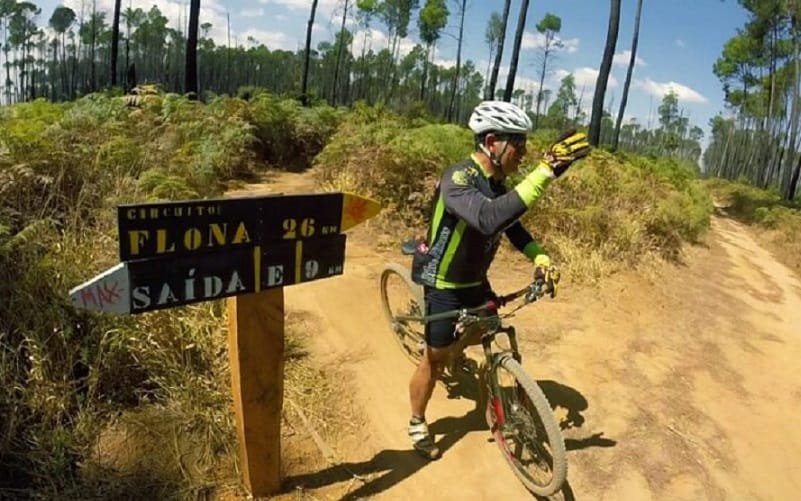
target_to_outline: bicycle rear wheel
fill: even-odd
[[[398,316],[410,316],[421,317],[425,314],[423,287],[412,282],[409,269],[395,263],[389,263],[381,273],[380,282],[381,297],[383,309],[394,337],[404,354],[415,364],[421,360],[425,346],[424,333],[423,323],[399,319]]]
[[[566,452],[563,439],[549,402],[539,387],[516,360],[507,354],[503,354],[501,360],[494,363],[488,375],[490,396],[487,403],[486,415],[488,424],[503,455],[517,476],[530,491],[541,496],[549,496],[561,489],[567,474]]]

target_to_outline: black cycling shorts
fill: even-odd
[[[485,304],[491,297],[489,288],[482,286],[462,289],[437,289],[425,286],[425,294],[426,314],[429,315],[464,308],[471,308]],[[455,327],[457,318],[430,322],[425,324],[425,341],[430,346],[440,348],[449,346],[456,340]]]

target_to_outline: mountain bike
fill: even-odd
[[[404,354],[416,365],[423,355],[425,347],[423,324],[430,321],[456,318],[458,339],[451,347],[444,375],[469,380],[478,385],[477,407],[483,409],[489,429],[506,460],[522,483],[533,493],[542,496],[549,496],[560,490],[566,478],[567,467],[564,441],[548,400],[536,382],[523,370],[514,327],[503,323],[514,311],[547,295],[555,296],[555,283],[558,279],[558,272],[554,269],[536,271],[532,284],[478,307],[461,309],[425,316],[423,287],[412,281],[410,271],[405,267],[396,263],[388,263],[380,275],[380,286],[382,305],[394,337]],[[466,357],[464,351],[468,346],[483,346],[483,357],[477,360]],[[499,315],[498,308],[522,297],[522,304],[509,314]],[[410,253],[404,247],[404,254]]]

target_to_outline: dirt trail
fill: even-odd
[[[632,273],[619,274],[595,290],[563,287],[560,297],[522,310],[512,321],[518,328],[525,368],[538,379],[564,424],[569,466],[568,485],[556,499],[789,499],[801,489],[801,479],[794,474],[801,461],[801,427],[795,425],[801,396],[801,282],[754,241],[745,228],[730,219],[715,217],[707,246],[690,249],[682,266],[662,265],[646,277]],[[412,367],[393,344],[380,309],[378,275],[384,262],[398,258],[371,245],[369,224],[350,234],[344,276],[286,289],[287,309],[311,313],[315,332],[309,337],[314,363],[351,376],[338,384],[352,391],[351,405],[361,410],[360,429],[330,444],[346,466],[317,469],[288,466],[287,491],[302,487],[317,499],[376,497],[382,499],[531,499],[501,457],[472,401],[448,398],[442,387],[436,389],[427,415],[445,456],[429,464],[410,451],[404,429],[408,413],[407,386]],[[495,266],[490,279],[501,293],[521,285],[530,269],[512,255],[503,266]],[[257,190],[292,192],[314,191],[308,176],[281,173]],[[366,481],[353,480],[351,472],[366,476]]]

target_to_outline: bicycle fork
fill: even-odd
[[[521,359],[516,338],[516,332],[513,326],[506,326],[489,335],[482,337],[482,344],[486,360],[484,367],[484,373],[480,375],[480,383],[485,392],[489,389],[489,393],[480,404],[485,405],[486,397],[490,397],[489,403],[492,407],[493,418],[489,424],[493,433],[504,425],[506,421],[506,414],[501,396],[501,387],[497,376],[499,367],[507,357],[512,357],[520,363]],[[496,353],[492,352],[492,345],[498,333],[505,333],[509,343],[509,349]]]

